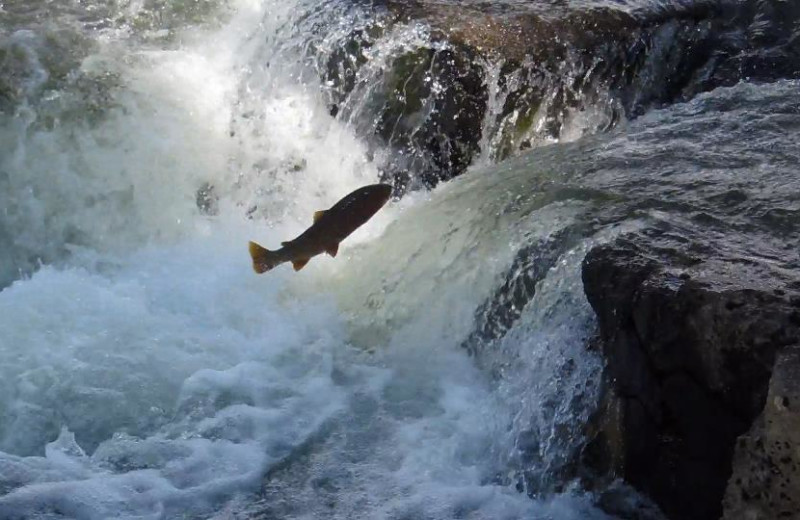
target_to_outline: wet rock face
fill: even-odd
[[[510,331],[521,315],[524,309],[536,295],[536,285],[544,279],[548,273],[571,247],[575,247],[579,241],[589,235],[592,230],[590,226],[580,224],[568,227],[521,249],[517,254],[513,263],[507,271],[505,280],[488,300],[476,310],[476,328],[461,345],[472,355],[476,355],[487,343],[502,337]]]
[[[483,119],[487,108],[488,92],[479,56],[471,48],[457,45],[439,45],[435,42],[419,47],[402,46],[386,54],[372,58],[376,61],[383,61],[382,66],[367,65],[365,56],[382,32],[375,29],[354,32],[345,46],[335,51],[326,64],[324,78],[331,86],[330,113],[348,122],[370,141],[389,150],[391,157],[384,165],[384,180],[393,181],[400,192],[410,184],[414,187],[433,186],[441,180],[453,177],[464,171],[479,153]]]
[[[746,433],[763,411],[777,358],[800,339],[800,222],[798,206],[797,142],[793,134],[799,112],[795,82],[768,86],[742,84],[631,122],[626,132],[585,138],[562,146],[544,147],[510,162],[528,170],[524,192],[540,190],[587,202],[586,211],[565,235],[554,235],[521,252],[508,271],[502,293],[492,296],[476,315],[476,329],[464,345],[472,350],[491,347],[493,338],[502,337],[520,316],[520,310],[535,298],[542,269],[555,264],[570,243],[590,237],[593,245],[582,266],[583,288],[596,315],[600,338],[587,347],[600,349],[606,361],[605,392],[594,419],[588,423],[579,467],[564,478],[575,478],[601,498],[602,507],[616,516],[623,509],[614,493],[604,494],[613,478],[620,478],[651,498],[671,520],[720,519],[738,437]]]
[[[581,183],[618,196],[618,201],[598,207],[597,218],[615,221],[618,215],[640,215],[640,227],[594,249],[585,257],[582,272],[585,293],[597,316],[607,371],[607,392],[596,418],[597,431],[585,452],[589,465],[623,479],[652,498],[671,520],[718,519],[723,515],[722,500],[729,482],[737,438],[747,432],[764,409],[774,368],[781,365],[781,353],[800,339],[800,228],[796,195],[800,190],[796,164],[770,155],[785,144],[796,149],[785,130],[766,131],[764,140],[749,139],[734,127],[747,121],[746,134],[763,127],[753,119],[762,115],[765,125],[785,124],[787,114],[797,114],[796,101],[785,104],[770,96],[751,105],[731,89],[671,109],[670,125],[653,127],[631,139],[622,138],[612,161],[600,147],[594,152],[604,167],[579,178]],[[721,115],[695,125],[688,122],[696,113]],[[687,148],[674,139],[680,135],[697,144]],[[645,116],[632,125],[632,133],[649,121]]]
[[[442,177],[449,178],[465,170],[479,151],[477,136],[481,133],[482,116],[486,109],[487,95],[480,68],[468,49],[446,49],[439,51],[425,49],[402,55],[393,61],[391,73],[387,79],[384,104],[377,122],[376,131],[379,138],[401,153],[393,170],[400,172],[415,171],[425,185],[432,186]],[[409,181],[395,176],[403,184]]]
[[[776,355],[800,337],[800,278],[780,269],[767,258],[754,255],[753,244],[740,244],[691,227],[682,229],[666,225],[628,235],[591,251],[584,260],[583,276],[587,297],[597,313],[613,392],[605,431],[617,432],[605,446],[613,470],[637,488],[649,494],[671,519],[718,519],[722,512],[721,502],[731,471],[731,461],[736,439],[746,431],[763,408]]]
[[[786,519],[791,520],[800,518],[800,346],[794,346],[783,351],[776,360],[764,411],[749,431],[738,439],[733,465],[733,471],[724,499],[724,520],[749,519],[753,520]]]
[[[394,180],[400,192],[406,187],[431,186],[460,174],[479,157],[498,161],[544,143],[567,140],[612,129],[622,120],[635,118],[654,108],[690,99],[700,93],[746,80],[767,82],[800,76],[800,3],[777,0],[732,0],[680,2],[643,2],[639,9],[620,9],[601,1],[576,3],[528,2],[505,5],[474,2],[391,1],[371,3],[370,22],[346,35],[329,55],[320,57],[322,78],[329,87],[330,112],[353,126],[393,156],[385,166],[385,180]],[[417,29],[415,39],[406,37]]]

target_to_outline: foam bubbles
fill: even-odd
[[[255,238],[270,248],[308,225],[312,212],[329,206],[351,189],[377,179],[376,162],[350,128],[332,119],[310,85],[297,84],[284,55],[283,69],[268,65],[278,50],[271,39],[295,3],[241,1],[224,31],[185,30],[186,44],[157,48],[134,41],[103,41],[79,66],[88,77],[110,79],[109,100],[98,120],[43,120],[31,106],[0,125],[3,238],[10,242],[11,265],[27,274],[0,292],[0,509],[9,518],[220,518],[271,515],[281,518],[488,518],[598,518],[584,497],[559,497],[550,502],[532,500],[507,485],[515,406],[457,345],[469,331],[476,308],[510,262],[521,235],[514,226],[517,196],[492,176],[477,176],[443,187],[432,196],[417,194],[390,205],[345,243],[338,258],[317,257],[298,275],[285,265],[260,278],[252,272],[245,244]],[[217,214],[203,214],[197,204],[197,190],[212,185]],[[68,90],[50,100],[67,112]]]
[[[205,238],[173,248],[150,249],[119,261],[104,274],[78,269],[46,269],[0,293],[3,329],[11,332],[0,341],[3,371],[5,417],[1,443],[15,472],[4,472],[2,489],[21,487],[0,499],[0,505],[11,508],[37,507],[72,511],[80,517],[111,518],[118,504],[110,497],[123,496],[125,503],[179,510],[235,490],[256,488],[267,464],[283,457],[345,405],[346,393],[332,380],[334,347],[344,348],[334,307],[326,303],[301,305],[276,301],[281,275],[254,285],[245,256],[219,251],[219,239]],[[12,476],[36,471],[43,465],[55,485],[30,488],[38,479]],[[107,496],[87,509],[78,503],[89,495]],[[46,445],[44,461],[37,453]]]
[[[0,293],[2,328],[13,332],[0,342],[4,387],[2,406],[11,421],[4,422],[1,490],[0,506],[12,516],[38,511],[45,517],[56,512],[82,518],[130,518],[206,514],[236,493],[257,493],[264,475],[281,468],[292,475],[310,469],[313,475],[304,485],[315,487],[321,478],[335,479],[332,485],[355,487],[374,497],[373,513],[425,509],[431,497],[472,495],[462,488],[480,487],[492,458],[497,409],[489,388],[478,371],[462,353],[429,345],[427,363],[420,367],[417,349],[394,349],[371,355],[351,346],[334,301],[323,294],[311,300],[293,298],[288,269],[255,279],[244,256],[242,231],[221,228],[173,247],[150,248],[114,261],[100,270],[46,268]],[[360,493],[340,487],[335,500],[346,510],[356,511]],[[389,497],[404,489],[408,497],[393,505]],[[498,491],[502,501],[526,499]],[[350,475],[333,478],[339,467],[347,467]],[[309,469],[307,456],[317,461]]]

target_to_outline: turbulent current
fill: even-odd
[[[0,0],[0,519],[212,518],[611,519],[577,466],[588,418],[597,404],[603,361],[589,346],[597,325],[581,286],[581,262],[587,250],[650,217],[644,210],[615,224],[588,226],[588,210],[613,202],[596,189],[557,189],[560,181],[592,172],[616,172],[632,157],[649,156],[668,175],[677,142],[690,146],[696,132],[716,132],[718,113],[734,110],[743,119],[762,112],[764,104],[795,100],[799,88],[791,78],[764,84],[722,74],[727,41],[705,41],[719,69],[699,64],[672,90],[660,87],[680,61],[657,43],[672,38],[691,48],[681,37],[687,16],[700,28],[731,27],[725,13],[712,13],[705,26],[688,2],[533,2],[534,41],[547,40],[572,11],[611,27],[645,19],[640,39],[646,54],[615,55],[613,30],[570,29],[562,33],[569,52],[542,46],[547,58],[512,49],[502,56],[502,28],[466,15],[465,34],[486,39],[482,45],[439,29],[453,20],[453,5],[398,3],[371,4],[341,0],[88,0]],[[273,248],[309,226],[314,211],[327,208],[354,188],[381,180],[394,183],[397,197],[341,245],[338,257],[317,256],[299,274],[284,266],[259,277],[252,271],[247,240]],[[485,10],[510,21],[525,6],[511,1]],[[587,58],[588,36],[609,41]],[[757,140],[759,128],[740,128],[741,136]],[[638,79],[622,85],[609,70]],[[531,26],[515,20],[514,34]],[[477,23],[494,37],[469,29]],[[530,284],[523,298],[514,287]]]

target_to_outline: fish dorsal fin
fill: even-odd
[[[290,243],[290,241],[285,241],[280,244],[284,247],[288,246]]]
[[[298,271],[302,269],[309,261],[309,259],[298,259],[291,262],[295,271]]]
[[[320,211],[316,211],[313,215],[313,222],[316,223],[326,212],[326,210],[318,210]]]
[[[339,244],[337,243],[330,246],[326,247],[325,251],[332,257],[336,257],[336,256],[338,252]]]

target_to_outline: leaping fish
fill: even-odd
[[[313,225],[292,241],[282,242],[282,249],[271,251],[252,241],[248,242],[255,272],[261,274],[285,262],[291,262],[296,272],[302,269],[312,257],[326,252],[334,258],[337,254],[340,242],[369,220],[391,197],[392,187],[386,184],[375,184],[362,187],[352,192],[340,200],[328,210],[317,211],[313,217]]]

